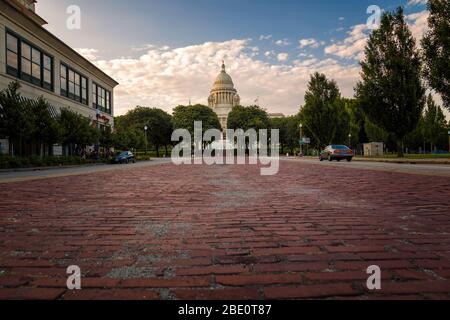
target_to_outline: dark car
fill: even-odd
[[[133,153],[129,151],[125,151],[117,155],[112,158],[112,163],[115,164],[122,164],[135,163],[136,161],[135,157]]]
[[[320,153],[320,161],[328,160],[329,161],[337,160],[338,161],[344,160],[344,159],[350,162],[353,160],[354,154],[353,150],[352,150],[346,146],[342,145],[331,145],[327,147]]]

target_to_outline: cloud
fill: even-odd
[[[236,39],[222,42],[209,42],[178,48],[164,48],[154,47],[136,58],[120,58],[108,60],[98,60],[93,62],[100,68],[120,83],[115,92],[115,115],[121,115],[138,105],[161,108],[169,112],[178,104],[187,104],[190,97],[192,102],[205,104],[215,78],[219,72],[221,60],[225,60],[227,71],[232,77],[244,105],[251,105],[257,95],[261,103],[269,112],[281,112],[288,115],[297,113],[304,100],[304,96],[310,76],[314,72],[321,72],[336,80],[340,86],[344,96],[353,97],[353,88],[359,76],[359,66],[346,66],[331,58],[321,60],[309,55],[306,60],[297,60],[287,64],[288,57],[282,54],[275,57],[286,63],[281,64],[264,61],[253,55],[255,48],[250,39]],[[276,55],[269,51],[271,55]]]
[[[88,60],[92,62],[96,61],[98,59],[98,55],[99,51],[95,49],[89,48],[75,48],[75,52],[76,51],[81,55]]]
[[[407,4],[407,6],[426,5],[428,0],[409,0]]]
[[[292,43],[287,39],[281,39],[283,40],[278,40],[274,43],[278,46],[288,46]]]
[[[278,61],[283,62],[287,61],[289,57],[290,56],[286,53],[279,53],[277,56]]]
[[[364,59],[364,51],[370,32],[366,24],[361,24],[351,27],[350,31],[346,34],[349,36],[343,40],[329,46],[325,47],[324,52],[329,55],[333,55],[341,58],[359,60]],[[414,37],[419,42],[428,28],[427,20],[430,13],[426,10],[424,11],[412,14],[406,16],[406,20]]]
[[[266,40],[270,40],[272,37],[272,35],[261,35],[259,38],[260,41]]]
[[[320,46],[325,44],[324,42],[320,42],[317,40],[313,38],[309,38],[307,39],[303,39],[299,40],[299,48],[303,49],[304,48],[306,47],[317,48]]]

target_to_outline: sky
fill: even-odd
[[[364,57],[364,47],[370,30],[367,21],[373,13],[367,9],[376,2],[372,0],[318,0],[314,1],[292,0],[95,0],[37,0],[37,13],[50,23],[45,27],[120,83],[115,92],[115,115],[122,115],[137,105],[161,108],[169,112],[178,104],[198,103],[205,104],[223,58],[244,105],[254,104],[256,100],[270,113],[296,114],[304,101],[304,97],[310,75],[318,71],[337,81],[343,96],[353,97],[353,89],[359,78],[359,60]],[[402,5],[414,36],[419,40],[427,29],[427,15],[425,0],[379,0],[375,3],[381,10],[390,11]],[[71,5],[79,6],[81,15],[81,29],[71,31],[65,24],[70,16],[66,9]]]

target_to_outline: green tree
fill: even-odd
[[[305,106],[300,110],[299,117],[305,132],[304,134],[309,136],[312,140],[312,144],[319,149],[333,143],[346,143],[348,138],[350,117],[345,108],[345,104],[341,98],[340,90],[334,80],[328,80],[324,74],[315,73],[311,77],[305,97]]]
[[[15,149],[17,149],[17,153],[21,155],[22,153],[22,147],[23,143],[31,140],[34,129],[33,113],[31,109],[31,104],[26,101],[22,101],[19,93],[20,85],[17,81],[14,81],[9,84],[7,89],[0,91],[0,135],[3,136],[8,137],[10,141],[10,152],[12,156],[16,153]],[[14,148],[16,144],[18,147]]]
[[[109,154],[109,150],[114,147],[115,141],[114,142],[115,137],[110,126],[106,126],[103,131],[102,129],[99,134],[99,141],[100,147],[104,148],[107,154],[108,152]]]
[[[279,131],[279,136],[280,148],[281,154],[284,154],[284,150],[287,146],[287,142],[286,140],[288,135],[287,134],[287,118],[283,117],[279,117],[281,118],[276,118],[270,119],[270,125],[271,129],[278,129]]]
[[[34,128],[33,137],[34,141],[38,143],[39,149],[39,153],[42,157],[44,153],[43,151],[45,147],[50,148],[50,146],[56,143],[60,140],[60,134],[61,130],[60,126],[58,122],[51,114],[49,110],[49,105],[47,101],[42,97],[40,97],[35,104],[32,105],[33,117],[33,130]]]
[[[197,104],[197,105],[188,106],[184,106],[180,105],[175,108],[173,114],[173,129],[185,129],[189,131],[193,138],[194,132],[194,122],[198,121],[202,121],[202,127],[203,133],[210,129],[215,129],[222,130],[219,120],[216,113],[209,107],[204,105]]]
[[[270,122],[269,117],[266,111],[262,109],[258,106],[250,106],[246,107],[240,106],[234,106],[228,116],[228,128],[234,130],[241,129],[245,131],[252,129],[257,131],[261,129],[270,129]]]
[[[173,129],[172,124],[172,117],[167,113],[160,109],[139,106],[128,112],[126,115],[116,118],[116,128],[118,133],[120,134],[125,131],[124,135],[127,135],[131,139],[128,141],[134,145],[139,145],[140,133],[144,133],[144,148],[145,146],[145,132],[144,128],[147,127],[147,143],[154,146],[159,157],[159,151],[161,147],[165,147],[167,155],[167,146],[171,144],[171,137]],[[130,144],[127,148],[131,148]]]
[[[423,132],[426,140],[430,145],[430,150],[433,151],[435,147],[439,144],[439,141],[442,141],[442,136],[446,136],[447,134],[446,130],[447,124],[446,118],[440,106],[436,105],[430,93],[427,99],[427,107],[424,114]]]
[[[69,155],[75,155],[77,150],[78,153],[82,150],[88,145],[91,145],[98,142],[99,137],[99,133],[97,129],[92,127],[90,123],[90,120],[66,108],[63,108],[59,117],[59,121],[61,128],[61,142],[68,147]]]
[[[365,60],[361,62],[362,70],[362,81],[357,84],[356,95],[361,101],[363,107],[369,119],[375,124],[394,135],[397,141],[397,149],[399,157],[403,157],[403,138],[415,129],[421,116],[425,100],[425,90],[421,82],[421,69],[422,65],[415,41],[406,23],[402,8],[398,8],[396,13],[385,13],[382,18],[380,27],[372,32],[365,49]]]
[[[428,20],[429,30],[422,41],[422,45],[424,53],[425,67],[425,75],[431,87],[437,91],[442,97],[445,107],[450,111],[450,1],[446,0],[428,0],[428,9],[430,13]]]

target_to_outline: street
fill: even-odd
[[[357,162],[349,163],[333,163],[293,159],[281,161],[279,175],[262,177],[258,166],[175,166],[165,161],[125,166],[103,166],[0,174],[0,299],[313,299],[317,298],[394,299],[450,299],[450,166],[414,165]],[[366,286],[368,266],[380,266],[382,290],[370,291]],[[73,265],[80,266],[82,290],[68,290],[66,268]]]

